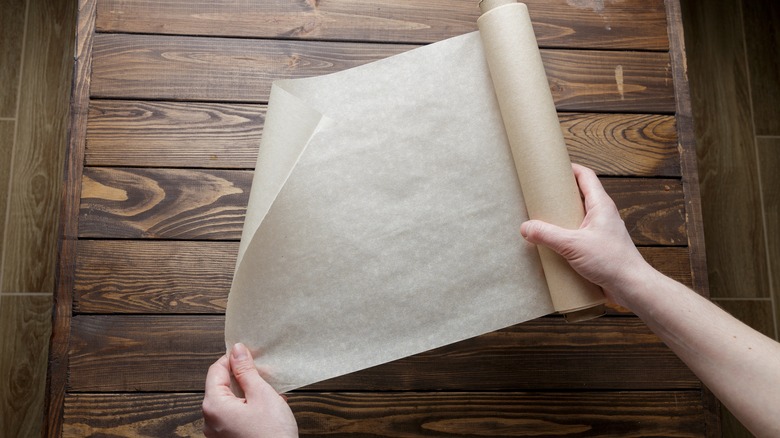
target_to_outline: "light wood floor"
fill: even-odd
[[[717,303],[765,334],[777,338],[780,312],[780,6],[773,0],[728,0],[721,2],[682,1],[693,107],[695,113],[711,296]],[[0,19],[0,223],[0,431],[2,437],[38,436],[40,431],[55,256],[61,170],[65,141],[76,0],[2,0]],[[729,415],[724,416],[724,436],[740,436],[745,433]]]
[[[692,104],[694,113],[710,292],[712,299],[726,310],[768,336],[779,339],[780,309],[780,4],[774,0],[733,0],[709,2],[682,0]],[[730,414],[723,412],[723,436],[736,437],[751,436]]]
[[[0,437],[31,437],[40,435],[54,277],[57,228],[72,65],[76,0],[3,0],[0,9],[0,161]]]

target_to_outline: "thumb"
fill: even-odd
[[[565,229],[549,223],[538,220],[530,220],[523,223],[520,230],[523,237],[528,241],[534,244],[540,244],[548,247],[557,253],[561,254],[568,243],[570,243],[572,230]]]
[[[254,361],[246,346],[241,343],[236,343],[231,350],[229,361],[231,371],[243,393],[244,393],[247,399],[252,398],[254,394],[258,394],[262,390],[263,382],[255,366]]]

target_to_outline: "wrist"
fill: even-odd
[[[666,280],[671,280],[659,272],[643,259],[642,264],[635,267],[630,272],[626,272],[616,292],[618,303],[622,306],[630,309],[635,313],[641,316],[645,310],[652,306],[654,300],[660,299],[666,289],[663,284]]]
[[[638,305],[641,298],[651,295],[656,291],[660,289],[659,279],[664,276],[650,265],[640,256],[640,260],[632,264],[627,264],[619,275],[615,279],[614,283],[607,288],[611,293],[611,299],[621,306],[634,310]]]

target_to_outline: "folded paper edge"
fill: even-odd
[[[272,85],[262,138],[258,153],[236,265],[236,272],[240,268],[242,259],[256,232],[314,135],[330,123],[330,119],[287,90],[277,82]]]

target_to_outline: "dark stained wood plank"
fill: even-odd
[[[81,237],[130,237],[196,239],[235,239],[240,237],[253,172],[221,170],[200,171],[176,169],[123,169],[85,168],[83,177],[82,202],[79,224]]]
[[[254,168],[261,136],[266,106],[252,105],[184,102],[159,102],[112,100],[95,100],[91,102],[87,131],[86,165],[92,166],[194,167],[213,168]],[[638,114],[561,113],[559,116],[567,144],[575,161],[588,165],[603,175],[658,176],[680,176],[675,120],[673,116]]]
[[[662,273],[691,288],[693,287],[692,270],[690,256],[690,249],[686,247],[677,247],[673,248],[661,247],[639,247],[639,252],[649,264]]]
[[[600,175],[625,176],[680,176],[680,165],[675,118],[671,116],[640,114],[601,114],[579,113],[559,113],[560,122],[572,161],[591,167]]]
[[[679,0],[667,0],[667,17],[670,40],[670,54],[675,93],[678,138],[683,188],[685,199],[688,246],[691,259],[692,289],[704,297],[710,297],[706,262],[701,199],[693,124],[693,116],[688,78],[688,69],[684,35],[682,9]],[[712,406],[708,418],[708,428],[714,437],[719,429],[715,412],[717,401],[711,393],[707,393],[703,400]]]
[[[385,0],[331,0],[322,2],[278,0],[258,2],[238,2],[230,0],[171,1],[156,3],[153,7],[141,0],[104,0],[98,3],[97,30],[108,32],[119,32],[276,38],[428,43],[476,30],[479,8],[474,0],[389,1]],[[660,0],[645,1],[639,0],[600,3],[530,0],[528,6],[540,46],[666,50],[668,46],[664,5]]]
[[[57,275],[54,296],[52,325],[46,386],[45,411],[43,428],[45,436],[58,437],[62,432],[62,413],[69,369],[68,356],[72,310],[72,293],[74,282],[73,262],[76,256],[76,244],[78,232],[78,219],[81,190],[84,147],[89,95],[95,10],[95,0],[79,0],[76,26],[73,77],[69,112],[70,116],[62,186],[63,194],[61,198],[59,227]]]
[[[95,39],[91,93],[93,97],[136,98],[163,100],[201,100],[227,102],[267,102],[272,81],[277,79],[309,77],[339,71],[393,55],[414,48],[410,45],[289,41],[285,40],[258,40],[118,34],[96,34]],[[610,51],[542,50],[542,57],[557,107],[562,110],[579,111],[674,112],[674,98],[668,54]]]
[[[79,394],[69,393],[66,398],[63,414],[63,437],[109,436],[114,437],[129,437],[133,436],[154,437],[202,437],[203,419],[201,408],[203,394],[195,393],[119,394]]]
[[[224,313],[238,251],[238,242],[141,241],[97,241],[83,240],[79,242],[76,266],[76,283],[74,289],[74,312],[85,313]]]
[[[7,437],[41,436],[41,418],[44,402],[44,389],[43,380],[46,369],[47,348],[51,327],[51,295],[14,295],[0,294],[0,366],[0,410],[0,436]]]
[[[635,317],[606,317],[574,326],[566,323],[561,318],[551,317],[536,320],[307,387],[311,390],[514,390],[578,388],[583,389],[699,389],[700,383],[682,362]],[[224,353],[223,316],[78,315],[73,317],[69,389],[76,392],[149,391],[201,391],[208,366]]]
[[[682,188],[678,180],[654,179],[624,179],[617,178],[601,180],[605,189],[615,202],[630,234],[636,245],[673,245],[684,246],[688,244]]]
[[[670,49],[671,66],[674,79],[676,114],[678,118],[678,136],[681,153],[682,182],[685,199],[687,235],[691,264],[693,290],[705,297],[710,297],[705,252],[703,222],[699,180],[697,169],[696,148],[693,125],[693,114],[689,90],[688,75],[689,75],[683,26],[682,8],[679,0],[667,0],[666,4]],[[701,399],[705,414],[704,421],[706,435],[713,438],[720,437],[721,433],[718,411],[719,402],[709,388],[703,387]]]
[[[0,118],[16,118],[18,89],[22,58],[22,52],[25,23],[25,7],[27,2],[23,0],[12,0],[3,2],[2,14],[0,14],[0,84],[3,84],[3,89],[0,93]],[[6,157],[10,155],[2,155]]]
[[[267,102],[272,81],[277,79],[309,77],[343,70],[400,53],[416,47],[411,45],[287,41],[283,40],[261,40],[177,37],[152,35],[96,34],[93,53],[92,97],[110,97],[251,102]]]
[[[238,249],[238,242],[146,241],[83,240],[79,242],[76,266],[76,283],[74,287],[74,312],[81,313],[224,313]],[[640,247],[640,251],[648,262],[662,272],[689,286],[691,275],[687,248],[673,247]]]
[[[1,159],[11,161],[13,180],[8,197],[8,214],[3,242],[5,249],[1,290],[5,292],[52,292],[54,288],[57,239],[58,210],[64,153],[66,145],[68,106],[73,64],[73,37],[75,2],[57,2],[30,2],[27,13],[27,35],[25,39],[22,70],[24,77],[20,84],[14,153]]]
[[[761,217],[754,213],[761,210],[758,174],[756,170],[756,151],[752,127],[748,75],[745,59],[744,33],[738,2],[720,2],[705,5],[701,2],[685,1],[684,8],[686,46],[694,48],[688,52],[687,73],[693,79],[690,83],[691,101],[695,125],[698,166],[701,184],[701,201],[711,297],[730,297],[753,298],[770,296],[763,224]]]
[[[655,393],[589,393],[433,393],[411,394],[290,394],[290,403],[299,425],[301,436],[318,436],[335,434],[347,436],[410,437],[425,436],[443,437],[462,436],[546,436],[550,437],[583,436],[700,436],[703,432],[702,412],[699,392],[670,392],[664,391]]]
[[[221,240],[239,239],[252,178],[253,171],[131,168],[86,168],[84,172],[79,234],[83,238],[148,238]],[[641,245],[687,245],[682,189],[679,180],[667,179],[608,178],[603,180],[604,187],[614,199],[636,244]]]
[[[780,136],[780,3],[774,0],[754,0],[748,1],[742,0],[742,4],[747,62],[749,68],[754,127],[756,135],[767,135]]]
[[[87,141],[85,161],[88,166],[198,167],[221,168],[254,168],[266,111],[266,105],[248,105],[234,104],[93,100],[90,104],[90,114],[87,124]]]
[[[370,436],[374,437],[463,436],[652,436],[701,436],[705,434],[699,393],[695,391],[659,391],[647,392],[459,393],[416,393],[412,394],[358,393],[289,393],[289,402],[298,422],[301,436]],[[199,436],[203,425],[201,411],[202,393],[152,393],[148,394],[70,394],[65,402],[64,436]]]

